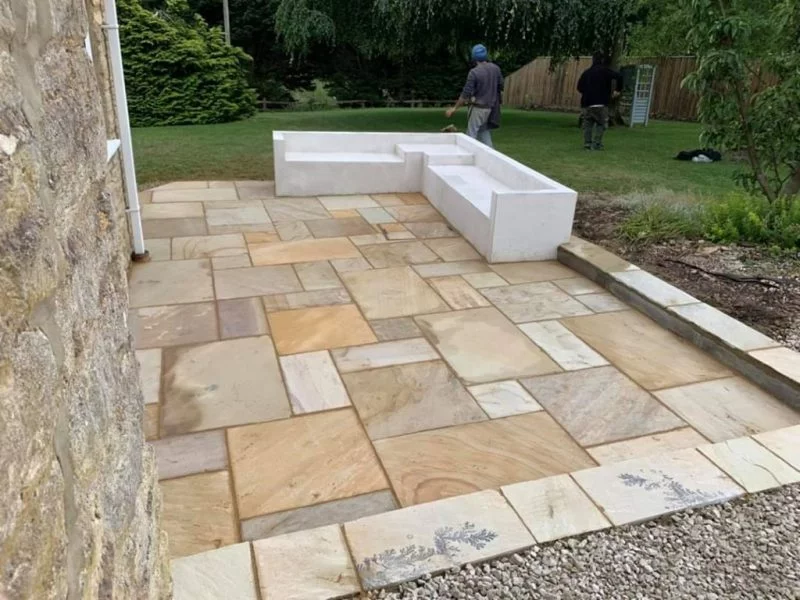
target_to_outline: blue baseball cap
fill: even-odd
[[[472,49],[471,55],[473,60],[479,61],[483,61],[487,60],[488,56],[488,51],[486,47],[482,44],[476,44]]]

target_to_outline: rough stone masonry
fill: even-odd
[[[82,598],[146,599],[167,598],[171,595],[165,539],[160,532],[160,502],[151,450],[145,444],[142,429],[142,399],[131,338],[126,325],[127,300],[126,273],[130,248],[118,157],[106,161],[106,139],[118,137],[110,99],[110,84],[98,4],[81,0],[3,0],[0,4],[0,596],[15,599]],[[87,31],[91,32],[93,61],[84,48]]]

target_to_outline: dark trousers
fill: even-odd
[[[607,106],[601,106],[597,107],[588,107],[582,109],[584,140],[584,146],[602,147],[603,136],[608,126],[609,110]]]

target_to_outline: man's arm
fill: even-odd
[[[584,71],[581,75],[578,81],[577,87],[577,91],[581,94],[584,94],[585,90],[585,84],[586,72]]]
[[[454,106],[446,111],[446,117],[450,119],[455,112],[475,95],[476,87],[476,76],[473,71],[470,71],[468,75],[467,80],[460,96],[457,100]]]

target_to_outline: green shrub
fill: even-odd
[[[619,228],[619,232],[623,239],[630,243],[645,242],[659,242],[677,238],[696,238],[699,232],[698,222],[696,216],[698,210],[694,207],[654,202],[649,202],[637,206]]]
[[[292,90],[290,93],[295,103],[295,108],[302,110],[322,109],[329,108],[335,108],[338,106],[336,98],[331,95],[326,84],[319,80],[313,80],[314,88],[310,90],[302,90],[304,89]]]
[[[730,195],[721,201],[708,204],[702,214],[703,235],[708,239],[722,243],[752,243],[789,249],[800,248],[800,199],[781,198],[771,203],[764,197],[739,193]]]
[[[121,41],[131,123],[136,126],[201,124],[231,121],[253,115],[256,109],[256,96],[246,80],[251,60],[242,50],[226,45],[219,29],[209,28],[201,18],[193,14],[185,0],[168,0],[164,11],[151,12],[143,8],[138,0],[118,0]]]

